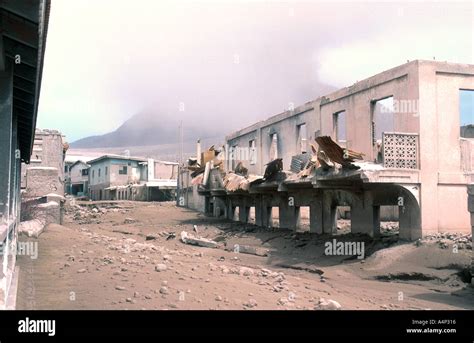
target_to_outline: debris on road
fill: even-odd
[[[312,273],[318,274],[320,275],[324,274],[324,271],[315,267],[311,266],[307,267],[305,266],[295,265],[291,265],[283,263],[276,264],[277,268],[278,267],[291,269],[305,271]]]
[[[137,221],[136,219],[132,218],[125,218],[124,223],[125,224],[129,224],[136,223]]]
[[[340,310],[343,308],[342,307],[338,302],[331,299],[320,298],[318,302],[315,307],[315,310]]]
[[[212,248],[216,248],[218,247],[218,243],[214,241],[204,238],[192,236],[185,231],[181,231],[181,241],[186,244],[194,245],[204,247]]]
[[[160,263],[161,264],[156,264],[155,267],[155,271],[159,272],[166,271],[168,268],[166,264]]]
[[[156,240],[158,237],[154,235],[146,235],[145,238],[147,241],[152,240]]]
[[[45,227],[45,223],[42,221],[38,219],[32,219],[34,220],[24,221],[20,222],[19,229],[19,233],[25,234],[29,237],[31,237],[38,238],[39,236],[43,231]]]
[[[234,246],[230,247],[226,247],[227,252],[228,251],[233,251],[237,253],[248,254],[265,257],[269,255],[269,249],[258,247],[251,246],[247,245],[243,245],[235,244]]]
[[[324,256],[326,237],[299,232],[262,228],[246,223],[229,223],[176,207],[174,203],[89,202],[72,208],[65,217],[65,226],[50,225],[39,238],[43,253],[38,261],[20,257],[25,269],[34,262],[38,280],[45,280],[44,275],[48,275],[48,283],[37,282],[44,299],[40,309],[55,306],[61,309],[74,309],[79,304],[70,301],[67,297],[57,298],[58,291],[69,291],[69,280],[77,285],[79,293],[91,295],[80,305],[90,309],[163,309],[239,309],[254,310],[259,309],[302,310],[380,309],[380,304],[388,304],[399,291],[406,292],[415,289],[428,294],[455,292],[465,286],[467,277],[460,273],[471,262],[469,234],[452,232],[424,237],[420,248],[410,243],[393,244],[386,250],[381,243],[373,249],[375,253],[359,263],[346,262],[347,256]],[[403,302],[397,302],[398,309],[424,308],[443,309],[472,308],[471,298],[450,299],[451,304],[407,296]],[[384,275],[394,266],[413,274],[413,258],[419,259],[435,278],[420,281],[416,274],[385,280]],[[101,223],[81,224],[88,217],[97,216]],[[137,224],[124,225],[125,218],[138,219]],[[440,249],[438,241],[448,243],[449,249]],[[384,282],[382,291],[372,286],[378,282]],[[358,240],[362,238],[348,234],[345,239]],[[449,256],[448,262],[433,256]],[[75,220],[77,211],[81,213],[80,220]],[[366,250],[373,244],[366,240]],[[459,249],[458,253],[451,253],[453,247]],[[368,297],[366,289],[373,291]],[[27,307],[23,301],[19,308]],[[448,277],[450,282],[440,282]],[[361,287],[351,288],[352,283]]]

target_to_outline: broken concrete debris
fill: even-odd
[[[227,251],[233,251],[237,253],[248,254],[265,257],[269,255],[269,249],[268,249],[246,245],[235,244],[234,246],[225,247]]]
[[[20,222],[19,228],[19,232],[20,234],[24,234],[30,237],[38,238],[41,233],[43,232],[45,225],[44,221],[38,219],[34,219],[32,220]]]
[[[221,153],[221,150],[216,150],[213,145],[206,151],[199,154],[201,155],[197,158],[189,158],[187,165],[185,168],[191,172],[190,176],[192,177],[191,184],[194,185],[206,185],[207,183],[209,174],[211,169],[223,169],[223,160],[216,157]]]
[[[218,188],[222,187],[227,193],[244,192],[249,192],[252,186],[256,186],[263,183],[272,181],[281,182],[287,179],[303,179],[313,175],[317,169],[328,170],[339,165],[347,169],[358,169],[361,167],[351,164],[354,160],[363,158],[363,154],[349,149],[343,149],[329,137],[325,136],[316,138],[319,148],[311,144],[312,153],[303,153],[293,156],[290,171],[283,171],[283,158],[277,158],[267,163],[263,177],[261,176],[249,174],[248,169],[241,160],[238,162],[233,171],[223,172],[223,164],[221,160],[217,162],[215,158],[211,160],[211,156],[215,154],[212,146],[201,159],[201,163],[207,162],[204,166],[200,165],[193,159],[189,160],[187,169],[191,171],[191,184],[196,185],[207,186],[213,170],[219,168],[219,175],[214,176],[214,181],[213,185],[208,187]]]
[[[308,271],[306,272],[314,273],[319,275],[323,275],[324,273],[324,271],[320,269],[310,265],[292,265],[285,263],[278,263],[276,266],[283,268],[287,268],[290,269]]]
[[[334,168],[334,163],[332,162],[324,151],[322,151],[320,147],[318,147],[316,155],[317,156],[317,160],[322,169],[326,171],[332,168]]]
[[[230,192],[234,192],[239,190],[243,190],[245,191],[249,189],[250,182],[249,181],[246,177],[232,172],[228,172],[225,176],[223,180],[223,183],[226,190]]]
[[[194,245],[204,247],[212,248],[216,248],[218,247],[218,243],[214,241],[204,238],[196,237],[190,234],[185,231],[182,231],[180,237],[181,235],[181,241],[186,244]]]
[[[155,265],[155,271],[160,272],[166,271],[168,268],[166,264],[160,263]]]
[[[177,235],[173,232],[172,232],[168,234],[167,235],[166,241],[167,240],[174,239],[176,236]]]
[[[254,269],[247,267],[240,267],[238,270],[238,274],[241,276],[253,276],[254,274]]]
[[[254,299],[250,299],[242,305],[246,308],[252,308],[257,307],[258,304],[256,300]]]
[[[342,307],[337,301],[330,299],[320,298],[318,302],[315,306],[315,310],[340,310],[343,308]]]
[[[133,218],[125,218],[124,223],[125,224],[132,224],[137,222],[137,220]]]
[[[455,248],[459,250],[467,249],[468,250],[472,250],[472,234],[464,234],[456,232],[441,232],[427,235],[421,239],[417,240],[414,244],[417,246],[421,246],[428,242],[436,242],[441,249]]]

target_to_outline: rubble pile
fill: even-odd
[[[399,229],[399,223],[394,221],[382,221],[380,224],[380,229],[382,233],[387,234],[393,234],[398,233]]]
[[[223,183],[225,189],[230,192],[234,192],[239,190],[243,190],[246,191],[249,189],[250,183],[246,177],[241,175],[239,175],[233,172],[229,172],[224,176]]]
[[[65,214],[80,224],[91,224],[95,223],[99,224],[101,215],[105,214],[109,212],[119,212],[123,214],[127,213],[130,209],[128,208],[131,206],[125,206],[117,204],[112,203],[94,204],[79,204],[75,202],[72,202],[65,207]]]
[[[224,149],[218,150],[212,145],[209,149],[196,158],[189,158],[185,167],[188,170],[192,172],[191,175],[192,178],[191,183],[194,185],[207,185],[209,174],[211,169],[219,169],[223,172],[223,159],[218,157]]]
[[[472,234],[459,233],[455,232],[445,232],[443,233],[435,233],[426,235],[423,239],[416,242],[416,245],[422,245],[423,242],[437,243],[441,249],[446,249],[455,247],[460,250],[466,249],[468,250],[472,250]]]
[[[223,181],[223,185],[225,189],[229,192],[244,191],[248,191],[251,185],[256,181],[261,179],[261,176],[255,175],[250,175],[246,176],[240,175],[231,171],[225,174]]]
[[[213,181],[218,181],[218,186],[223,188],[228,192],[248,192],[251,187],[268,182],[281,182],[287,180],[295,180],[309,178],[319,172],[326,172],[331,169],[335,170],[344,169],[358,169],[361,167],[352,163],[356,160],[362,160],[364,154],[349,149],[343,148],[336,143],[328,136],[316,137],[317,148],[311,144],[312,153],[303,153],[292,157],[291,167],[289,171],[283,170],[283,158],[276,158],[272,160],[265,165],[265,171],[263,176],[249,174],[249,171],[242,161],[238,161],[232,171],[225,172],[223,160],[221,153],[224,153],[224,149],[216,150],[213,145],[199,157],[189,159],[185,168],[191,172],[191,184],[205,187],[209,186],[211,171],[216,169],[219,170],[221,177],[213,177]]]

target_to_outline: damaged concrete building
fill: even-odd
[[[180,170],[178,205],[187,206],[218,216],[234,219],[237,209],[240,222],[248,222],[251,207],[255,214],[255,224],[266,227],[272,225],[272,208],[278,208],[280,227],[298,231],[303,207],[309,210],[309,231],[315,233],[336,233],[336,210],[342,206],[350,209],[350,232],[379,236],[380,232],[380,213],[383,208],[396,209],[398,213],[400,239],[414,240],[432,232],[451,231],[470,231],[470,218],[467,206],[466,186],[474,182],[474,138],[469,133],[474,121],[474,113],[460,114],[460,99],[465,93],[474,94],[474,65],[415,60],[386,71],[257,123],[226,136],[226,144],[220,155],[224,163],[206,169],[202,183],[196,181],[188,167]],[[226,187],[228,175],[243,165],[247,174],[264,175],[270,161],[281,161],[283,170],[292,170],[288,175],[271,180],[263,177],[263,182],[251,182],[245,187],[230,190]],[[334,159],[336,149],[341,149],[341,163],[325,166],[324,156]],[[317,155],[318,167],[302,176],[301,172]],[[355,152],[361,153],[353,156],[344,156]]]
[[[90,166],[88,173],[89,181],[89,195],[92,200],[123,200],[146,201],[156,201],[173,200],[175,197],[178,164],[173,162],[159,161],[142,158],[117,155],[105,155],[87,162]]]
[[[0,1],[0,160],[0,260],[0,309],[11,309],[15,308],[16,287],[18,272],[16,268],[16,255],[20,217],[20,208],[21,162],[29,163],[32,152],[34,139],[46,40],[48,25],[50,4],[48,0],[31,1],[15,0],[15,1]]]

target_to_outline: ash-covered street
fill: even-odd
[[[176,310],[199,309],[252,310],[275,309],[376,309],[396,310],[401,309],[474,309],[474,291],[467,284],[466,270],[470,262],[471,246],[467,237],[453,234],[427,238],[419,242],[401,243],[388,234],[376,243],[367,237],[348,234],[333,237],[315,236],[278,229],[266,229],[225,220],[207,217],[197,212],[177,207],[172,202],[158,203],[120,201],[84,202],[66,206],[64,225],[50,224],[38,238],[38,259],[27,256],[19,256],[20,274],[17,309],[163,309]],[[325,242],[334,240],[364,242],[366,259],[359,259],[355,256],[325,256]],[[181,236],[183,231],[192,236],[207,239],[218,244],[214,249],[182,243]],[[455,241],[462,247],[456,254],[450,249]],[[37,241],[21,235],[19,241]]]

